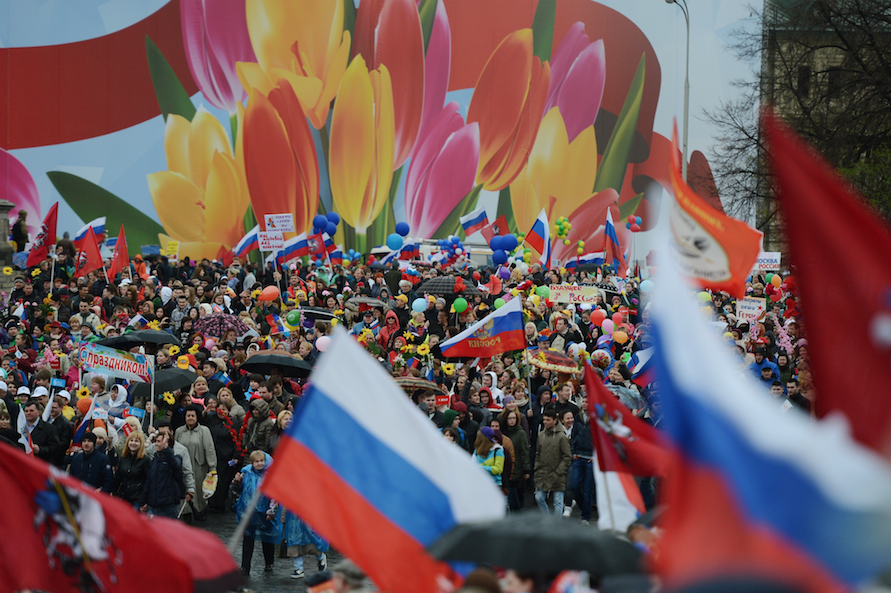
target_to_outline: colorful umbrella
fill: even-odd
[[[582,372],[577,362],[567,355],[560,351],[552,350],[533,349],[524,351],[526,362],[539,368],[557,372],[578,374]]]
[[[251,328],[238,317],[234,315],[223,313],[214,313],[200,318],[195,322],[194,327],[195,331],[199,332],[208,337],[221,337],[230,329],[235,330],[237,335],[241,336],[248,332]]]

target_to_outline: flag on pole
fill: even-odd
[[[850,423],[854,437],[860,442],[888,456],[891,446],[891,400],[886,395],[891,388],[891,271],[887,267],[886,254],[891,252],[891,235],[886,224],[866,205],[861,197],[818,155],[776,117],[767,114],[764,119],[769,160],[778,185],[778,200],[783,216],[802,306],[807,318],[810,365],[816,390],[815,412],[819,418],[834,410],[842,412]],[[856,306],[840,307],[830,305],[833,295],[826,292],[825,272],[833,268],[846,271],[846,290],[858,296]],[[832,339],[840,327],[858,338],[847,344],[851,359],[837,360],[837,341]],[[852,374],[846,360],[856,360],[858,372]]]
[[[670,263],[660,265],[659,299],[654,300],[652,311],[655,363],[664,414],[660,427],[679,455],[666,486],[667,505],[658,560],[667,589],[720,575],[744,574],[782,581],[796,590],[814,592],[854,589],[887,568],[891,552],[891,471],[888,462],[852,439],[845,422],[838,418],[815,421],[796,411],[780,413],[781,403],[748,377],[737,376],[738,363],[699,314],[699,306]]]
[[[488,217],[485,208],[480,207],[459,219],[466,236],[469,236],[475,232],[482,230],[485,227],[489,225]]]
[[[260,225],[258,224],[246,234],[242,238],[233,249],[234,256],[241,258],[245,258],[251,251],[259,248],[259,239]]]
[[[613,223],[611,210],[607,207],[605,226],[601,248],[606,256],[611,259],[616,267],[618,275],[623,278],[626,276],[627,270],[626,260],[620,246],[615,227]]]
[[[75,277],[82,277],[90,272],[103,267],[103,262],[99,248],[98,242],[92,228],[87,230],[87,235],[79,252],[76,261]]]
[[[56,244],[56,237],[58,209],[58,201],[50,209],[43,222],[38,233],[31,246],[26,263],[26,267],[36,266],[49,257],[50,246]]]
[[[122,223],[120,230],[115,246],[111,262],[107,270],[109,278],[113,280],[117,274],[130,265],[124,228]]]
[[[436,592],[438,577],[452,578],[451,569],[428,554],[425,548],[460,523],[499,519],[505,514],[504,496],[489,475],[479,469],[465,452],[446,442],[433,424],[400,390],[385,369],[339,326],[327,351],[320,360],[293,419],[276,448],[276,458],[263,483],[262,492],[302,518],[346,557],[351,558],[383,590],[399,593]]]
[[[18,442],[23,445],[26,454],[33,455],[33,447],[27,421],[21,404],[19,404],[19,412],[17,416],[16,432],[20,435]]]
[[[505,216],[501,214],[495,221],[481,229],[481,233],[485,239],[488,244],[495,235],[504,235],[509,233],[509,226]]]
[[[75,245],[79,250],[82,246],[83,242],[87,235],[87,232],[91,227],[99,242],[103,242],[106,229],[106,217],[100,217],[90,222],[78,231],[73,241]]]
[[[531,229],[524,239],[526,243],[540,254],[540,263],[546,268],[550,268],[551,246],[550,227],[545,209],[542,209]]]
[[[522,304],[523,298],[513,298],[508,303],[491,313],[451,339],[441,343],[440,348],[442,355],[448,357],[490,357],[496,354],[514,350],[524,349],[526,345]]]
[[[745,282],[760,252],[762,233],[716,210],[695,192],[682,178],[679,150],[677,146],[677,129],[675,125],[672,138],[672,163],[670,169],[670,177],[676,199],[671,204],[669,220],[673,239],[671,252],[682,273],[696,281],[699,286],[715,290],[725,290],[735,297],[745,297]]]
[[[641,517],[646,511],[645,505],[637,483],[632,475],[623,472],[611,471],[606,472],[595,469],[594,474],[598,513],[597,528],[603,531],[611,530],[624,533],[632,523]]]
[[[269,335],[283,335],[287,336],[291,333],[281,320],[279,315],[272,313],[266,315],[266,320],[270,327]]]

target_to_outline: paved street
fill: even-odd
[[[305,579],[292,579],[290,576],[293,571],[293,562],[291,558],[276,558],[274,571],[270,573],[264,572],[264,563],[261,546],[258,542],[255,548],[251,574],[247,584],[248,590],[260,593],[298,592],[306,591]],[[223,514],[208,514],[206,521],[193,523],[194,526],[208,530],[216,534],[227,546],[236,527],[235,514],[231,512]],[[304,569],[307,576],[317,572],[316,559],[312,556],[305,556],[304,561]],[[332,549],[328,554],[329,569],[343,557]],[[241,543],[240,541],[235,553],[235,563],[240,566],[241,558]]]

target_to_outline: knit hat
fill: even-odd
[[[508,395],[503,397],[502,401],[502,405],[505,406],[509,403],[516,401],[515,397],[511,395]]]
[[[94,427],[91,432],[98,437],[100,437],[107,440],[108,438],[108,434],[106,430],[106,429],[99,427]]]
[[[465,403],[460,401],[456,402],[451,405],[451,409],[459,413],[462,412],[467,413],[468,409]]]
[[[493,442],[496,442],[494,431],[491,427],[485,426],[480,429],[480,433],[489,440]]]
[[[81,415],[85,415],[89,410],[92,403],[92,398],[86,397],[78,400],[76,404],[77,409]]]
[[[448,409],[443,413],[444,417],[443,427],[447,427],[451,426],[457,416],[458,417],[459,413],[453,409]]]

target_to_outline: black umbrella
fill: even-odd
[[[360,308],[360,305],[367,305],[367,308],[375,308],[373,307],[383,308],[387,305],[381,300],[369,297],[359,296],[351,297],[344,304],[348,308],[356,310]]]
[[[146,345],[153,345],[158,346],[168,344],[182,347],[181,342],[174,336],[166,331],[150,329],[143,329],[128,332],[121,335],[100,340],[97,343],[101,345],[123,350],[128,350],[134,347]]]
[[[413,290],[416,294],[429,294],[433,295],[473,297],[478,295],[485,296],[482,292],[477,289],[473,280],[466,280],[462,278],[463,288],[457,291],[455,287],[456,277],[452,276],[438,276],[422,282],[414,287]]]
[[[278,350],[263,350],[254,353],[249,356],[241,366],[242,369],[248,371],[265,375],[270,375],[275,367],[280,369],[282,376],[293,377],[308,377],[312,370],[312,366],[308,363],[302,360],[296,358],[286,352]]]
[[[172,392],[189,387],[198,377],[197,373],[175,367],[155,371],[155,393],[156,397],[165,392]],[[151,391],[151,383],[136,383],[132,390],[133,397],[149,398]]]
[[[443,560],[479,562],[522,571],[555,574],[564,570],[584,570],[595,576],[634,573],[641,573],[640,552],[631,543],[614,534],[605,532],[548,514],[533,511],[513,514],[501,520],[458,525],[431,545],[428,550],[434,557]]]
[[[304,316],[316,320],[325,320],[329,321],[337,317],[331,310],[319,307],[301,307],[300,310]]]

